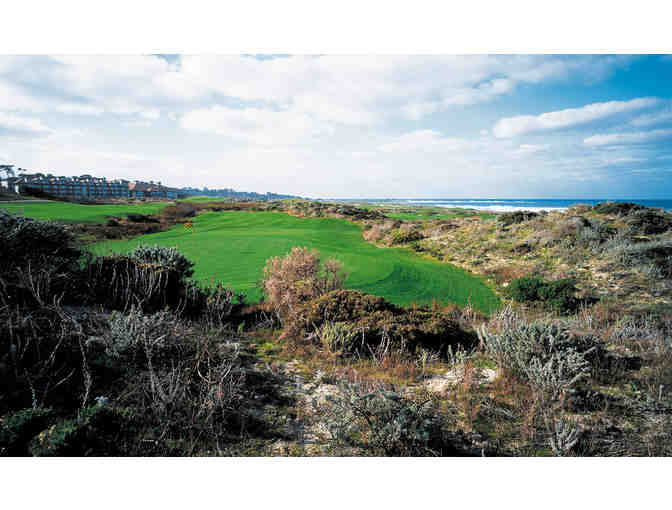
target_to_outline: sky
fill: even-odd
[[[238,189],[242,191],[271,192],[321,198],[668,198],[672,192],[672,55],[494,55],[442,56],[172,55],[90,56],[0,56],[0,163],[57,175],[90,174],[103,177],[161,181],[164,185]]]

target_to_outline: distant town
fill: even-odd
[[[22,168],[14,169],[14,165],[0,165],[0,190],[25,195],[48,195],[59,196],[77,199],[109,199],[113,198],[126,199],[176,199],[199,195],[220,198],[262,200],[276,200],[290,198],[301,198],[295,196],[272,193],[240,192],[229,188],[215,189],[190,187],[176,188],[164,186],[161,182],[118,179],[109,180],[105,177],[97,177],[87,174],[76,176],[56,176],[50,173],[30,173]]]

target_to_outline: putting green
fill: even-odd
[[[421,257],[401,248],[378,248],[362,239],[360,227],[345,220],[329,218],[297,218],[281,212],[259,212],[231,211],[204,213],[195,218],[193,231],[180,225],[168,231],[147,235],[128,241],[110,241],[93,245],[92,250],[98,254],[123,253],[142,243],[169,247],[175,246],[196,264],[194,278],[202,281],[215,279],[247,294],[250,301],[260,300],[261,294],[256,284],[262,277],[264,264],[271,256],[284,256],[293,246],[305,246],[319,250],[325,260],[332,256],[343,263],[348,274],[345,286],[383,297],[397,304],[406,305],[414,303],[453,302],[463,306],[470,302],[476,308],[487,313],[499,304],[498,298],[480,279],[454,266]]]

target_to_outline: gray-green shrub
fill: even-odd
[[[36,220],[13,214],[0,209],[0,261],[0,273],[4,273],[9,270],[16,267],[25,267],[29,262],[42,265],[47,264],[55,267],[60,270],[71,269],[76,265],[82,253],[76,244],[74,236],[64,225],[51,221]]]
[[[121,255],[115,255],[95,258],[88,262],[84,271],[83,283],[87,288],[87,298],[90,304],[98,304],[113,310],[128,310],[133,307],[138,307],[149,314],[168,307],[176,309],[182,300],[186,283],[177,271],[171,268],[151,263],[141,262],[129,256]]]
[[[539,216],[539,213],[532,211],[526,210],[519,211],[509,212],[503,213],[497,216],[497,222],[504,226],[508,226],[528,221]]]
[[[184,297],[179,307],[179,312],[183,315],[190,318],[201,317],[212,327],[222,327],[236,310],[244,306],[246,297],[244,293],[237,293],[229,287],[220,282],[211,287],[202,287],[196,282],[191,280],[186,282],[184,290]]]
[[[620,263],[629,266],[638,266],[646,273],[656,278],[672,278],[672,240],[666,239],[637,243],[633,243],[625,241],[613,244],[610,251],[616,256]]]
[[[442,418],[433,407],[430,401],[416,402],[393,392],[379,391],[366,392],[358,385],[344,383],[336,395],[326,397],[328,404],[321,407],[313,400],[313,407],[319,412],[321,425],[329,432],[329,439],[336,445],[360,448],[370,455],[403,456],[430,456],[444,454],[451,447],[446,444],[442,423]]]
[[[578,337],[572,334],[567,326],[555,323],[518,323],[513,326],[505,329],[500,333],[489,333],[484,324],[478,330],[478,336],[487,353],[496,359],[500,367],[506,370],[514,376],[528,382],[537,389],[555,398],[571,387],[579,380],[591,374],[591,362],[599,357],[602,346],[590,337]]]
[[[73,234],[64,226],[55,222],[30,219],[0,210],[0,287],[0,305],[42,306],[64,296],[68,302],[77,296],[77,282],[69,277],[77,270],[82,251],[77,245]]]
[[[424,239],[424,235],[420,231],[416,230],[411,230],[407,231],[399,229],[392,233],[390,240],[391,240],[391,244],[405,244],[418,241]]]
[[[91,339],[95,341],[102,340],[107,355],[126,364],[143,365],[149,360],[150,362],[155,359],[158,354],[167,349],[175,350],[179,346],[175,333],[177,323],[173,314],[167,311],[163,311],[148,315],[143,314],[141,309],[133,307],[128,313],[113,312],[109,319],[109,329],[101,338]]]
[[[178,251],[177,247],[161,247],[157,245],[152,246],[146,245],[140,245],[128,254],[130,258],[142,264],[149,264],[161,269],[169,269],[175,271],[177,275],[181,280],[192,276],[194,272],[193,269],[194,263],[187,259],[183,254]]]
[[[338,322],[326,321],[317,329],[316,333],[322,345],[332,353],[351,354],[362,348],[362,335],[354,326],[346,322]]]

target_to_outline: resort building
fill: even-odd
[[[181,193],[179,189],[166,187],[152,181],[148,183],[140,181],[133,182],[122,179],[108,180],[102,177],[95,177],[87,174],[70,177],[39,173],[21,173],[16,177],[12,165],[0,165],[0,188],[17,193],[24,193],[39,192],[52,195],[86,199],[121,198],[150,198],[155,199],[178,198]],[[25,172],[22,168],[18,170]]]
[[[135,198],[178,198],[178,196],[181,192],[181,190],[174,188],[163,187],[160,182],[156,183],[150,181],[149,183],[145,182],[136,181],[129,184],[129,189],[130,197]]]
[[[34,173],[36,174],[23,174],[16,178],[20,193],[30,193],[31,190],[58,196],[66,196],[76,198],[129,198],[129,181],[121,179],[109,181],[105,178],[101,178],[85,175],[71,177],[57,176],[50,174]]]

